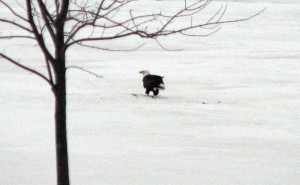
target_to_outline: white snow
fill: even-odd
[[[210,37],[192,38],[177,36],[161,38],[160,42],[169,49],[185,49],[181,51],[168,52],[163,50],[154,42],[133,37],[105,45],[114,49],[133,48],[145,42],[145,46],[137,51],[129,52],[108,52],[76,47],[68,53],[68,64],[83,67],[104,77],[97,78],[77,69],[69,69],[68,74],[68,133],[71,183],[75,185],[275,185],[300,185],[300,13],[300,3],[241,3],[229,1],[226,19],[247,17],[267,6],[266,11],[258,17],[242,23],[224,25],[220,31]],[[0,125],[0,185],[52,185],[56,183],[53,116],[54,100],[49,87],[44,81],[0,59]],[[37,47],[33,47],[31,43],[8,40],[0,40],[0,47],[2,51],[46,74],[42,56]],[[143,94],[142,77],[138,72],[144,69],[149,69],[151,73],[165,76],[164,81],[167,87],[157,99],[131,96],[132,93]],[[140,8],[149,9],[171,2],[173,8],[179,6],[179,2],[161,1],[138,1]],[[16,28],[1,26],[1,33],[12,33]],[[218,7],[225,3],[215,2]],[[0,16],[6,14],[1,9]]]

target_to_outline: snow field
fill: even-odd
[[[68,130],[71,183],[81,185],[184,185],[188,184],[215,185],[296,185],[300,183],[299,133],[300,107],[300,44],[299,34],[300,10],[299,4],[245,3],[229,2],[227,18],[233,18],[246,16],[266,6],[266,12],[254,19],[243,23],[224,25],[220,31],[212,36],[201,38],[191,38],[175,36],[159,39],[169,49],[184,49],[183,51],[169,52],[163,50],[151,40],[144,41],[134,37],[106,44],[112,48],[131,48],[146,42],[145,47],[133,52],[104,52],[82,48],[76,48],[68,53],[69,64],[84,67],[104,77],[96,78],[77,69],[69,69],[68,74]],[[54,106],[51,91],[43,81],[19,69],[0,59],[0,78],[1,82],[0,103],[1,116],[0,121],[0,185],[24,185],[55,184],[55,162],[53,112]],[[137,73],[143,69],[148,69],[155,74],[163,75],[166,87],[159,98],[135,97],[131,93],[143,94],[141,75]],[[21,61],[27,62],[36,69],[47,72],[39,61],[41,57],[36,48],[31,48],[29,43],[10,41],[11,45],[7,46],[2,40],[0,46],[17,58],[26,57]],[[166,2],[144,2],[146,7],[155,7]],[[222,2],[214,2],[219,6]]]

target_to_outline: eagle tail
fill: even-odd
[[[163,90],[165,90],[165,86],[162,82],[160,85],[159,83],[159,88]]]

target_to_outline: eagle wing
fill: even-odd
[[[156,75],[148,75],[144,77],[143,80],[143,84],[144,88],[149,89],[155,88],[159,88],[160,86],[160,84],[164,84],[163,79],[163,77]]]

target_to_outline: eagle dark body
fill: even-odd
[[[146,90],[145,94],[150,95],[148,94],[152,91],[154,96],[157,96],[159,94],[159,90],[165,90],[165,86],[163,81],[163,77],[161,76],[149,74],[151,73],[147,70],[144,70],[139,72],[140,73],[143,75],[143,85]]]
[[[163,78],[162,76],[147,74],[149,75],[144,76],[143,79],[143,85],[146,90],[146,94],[149,95],[150,91],[152,91],[154,96],[157,96],[159,92],[159,89],[165,89],[164,82],[163,83]]]
[[[163,79],[163,77],[162,76],[154,75],[149,74],[144,77],[143,78],[143,85],[146,90],[146,94],[150,95],[149,94],[151,90],[155,96],[159,94],[159,89],[164,89],[164,86],[161,85],[164,84]]]

